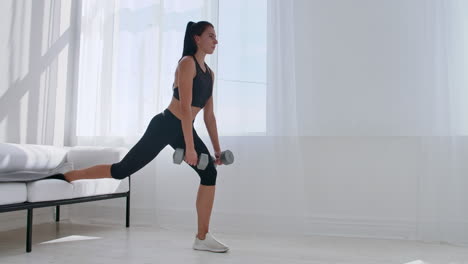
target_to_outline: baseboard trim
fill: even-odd
[[[409,219],[390,219],[368,218],[357,218],[325,216],[309,216],[306,218],[305,233],[308,235],[321,235],[347,237],[372,238],[377,239],[393,239],[412,240],[416,239],[417,233],[416,222]]]

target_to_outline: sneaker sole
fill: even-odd
[[[223,253],[229,251],[229,249],[215,250],[209,249],[193,248],[195,250],[203,251],[207,251],[217,253]]]

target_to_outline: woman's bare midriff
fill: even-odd
[[[180,103],[181,102],[174,97],[173,96],[170,105],[169,103],[168,109],[180,120],[181,120],[182,114]],[[202,108],[191,106],[192,117],[191,121],[193,121]]]

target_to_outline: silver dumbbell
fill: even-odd
[[[185,150],[181,148],[177,148],[174,153],[173,156],[173,162],[176,164],[181,164],[184,159]],[[207,154],[203,153],[199,156],[197,167],[198,169],[202,170],[206,169],[207,166],[209,162],[209,158]]]
[[[234,157],[233,153],[229,150],[228,150],[221,152],[221,154],[220,159],[223,165],[229,165],[233,163],[234,161]],[[211,156],[211,158],[214,162],[215,158],[215,157]],[[216,164],[215,165],[216,167]]]

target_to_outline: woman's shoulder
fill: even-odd
[[[195,65],[195,62],[193,56],[189,55],[185,55],[187,56],[183,56],[179,61],[179,64],[182,64]]]
[[[181,58],[178,63],[177,70],[181,69],[184,71],[196,71],[196,68],[195,63],[192,57],[190,56],[185,56]]]

